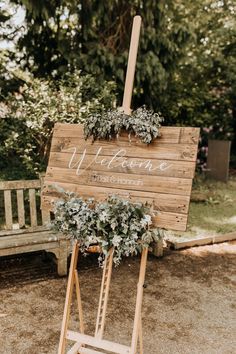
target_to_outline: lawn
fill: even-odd
[[[236,231],[236,177],[231,177],[228,183],[217,182],[197,176],[194,181],[189,212],[188,224],[186,232],[175,232],[174,236],[185,238],[191,238],[209,236],[213,236],[216,234],[223,234]]]

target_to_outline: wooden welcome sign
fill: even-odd
[[[117,139],[109,141],[93,141],[89,139],[85,141],[82,126],[77,124],[56,124],[54,131],[48,168],[46,174],[43,192],[43,199],[44,207],[51,208],[52,201],[60,196],[54,185],[62,187],[66,191],[72,191],[85,198],[93,197],[100,200],[111,194],[115,194],[136,201],[147,202],[153,205],[155,215],[154,220],[156,226],[176,230],[182,230],[186,228],[192,181],[194,175],[199,133],[199,128],[177,127],[161,127],[161,136],[149,145],[140,142],[138,138],[133,137],[129,138],[125,133]]]

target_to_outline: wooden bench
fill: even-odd
[[[70,251],[70,241],[64,235],[54,232],[49,228],[50,216],[49,212],[44,210],[40,210],[41,186],[43,181],[39,180],[20,180],[18,181],[0,181],[0,198],[2,206],[2,219],[0,223],[0,256],[5,256],[44,250],[53,253],[56,257],[58,274],[62,276],[67,274],[67,261]]]

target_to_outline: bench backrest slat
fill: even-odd
[[[19,227],[22,228],[25,224],[25,216],[24,199],[24,194],[23,189],[19,189],[18,191],[17,189],[17,201],[18,219]]]
[[[31,189],[30,187],[29,192],[29,197],[30,209],[30,213],[31,227],[36,227],[37,225],[37,215],[36,202],[35,189]]]
[[[9,190],[26,189],[32,188],[35,189],[41,189],[41,181],[39,180],[18,180],[14,181],[0,181],[0,190]]]
[[[6,181],[0,181],[0,191],[2,191],[4,200],[5,225],[0,225],[0,229],[11,230],[21,228],[28,228],[33,229],[41,226],[50,223],[50,212],[46,209],[41,210],[41,218],[36,209],[40,207],[37,203],[36,196],[38,199],[38,191],[41,191],[42,179],[39,180],[28,180]],[[14,211],[16,207],[17,211]]]
[[[12,205],[11,198],[11,190],[4,190],[4,198],[5,216],[6,228],[9,229],[11,229],[13,224]]]

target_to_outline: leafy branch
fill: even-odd
[[[148,110],[144,107],[139,108],[130,115],[125,115],[122,111],[114,110],[109,110],[106,112],[99,113],[94,114],[90,114],[84,123],[84,132],[85,138],[93,137],[93,140],[100,139],[105,139],[110,140],[116,137],[120,134],[122,130],[126,130],[129,134],[133,134],[139,138],[144,144],[149,144],[156,138],[161,135],[159,129],[164,118],[158,113]]]
[[[78,240],[81,252],[86,253],[90,245],[99,245],[102,252],[99,259],[101,265],[110,248],[114,247],[114,256],[113,260],[116,266],[120,263],[122,257],[136,254],[142,251],[143,247],[148,247],[151,242],[158,241],[163,235],[163,230],[150,228],[152,223],[151,218],[152,213],[150,208],[146,204],[138,203],[132,203],[117,196],[113,195],[108,197],[105,201],[97,202],[93,199],[89,199],[86,201],[81,198],[69,193],[64,193],[65,199],[60,199],[55,202],[54,207],[55,219],[52,226],[54,229],[68,235],[72,239]]]

